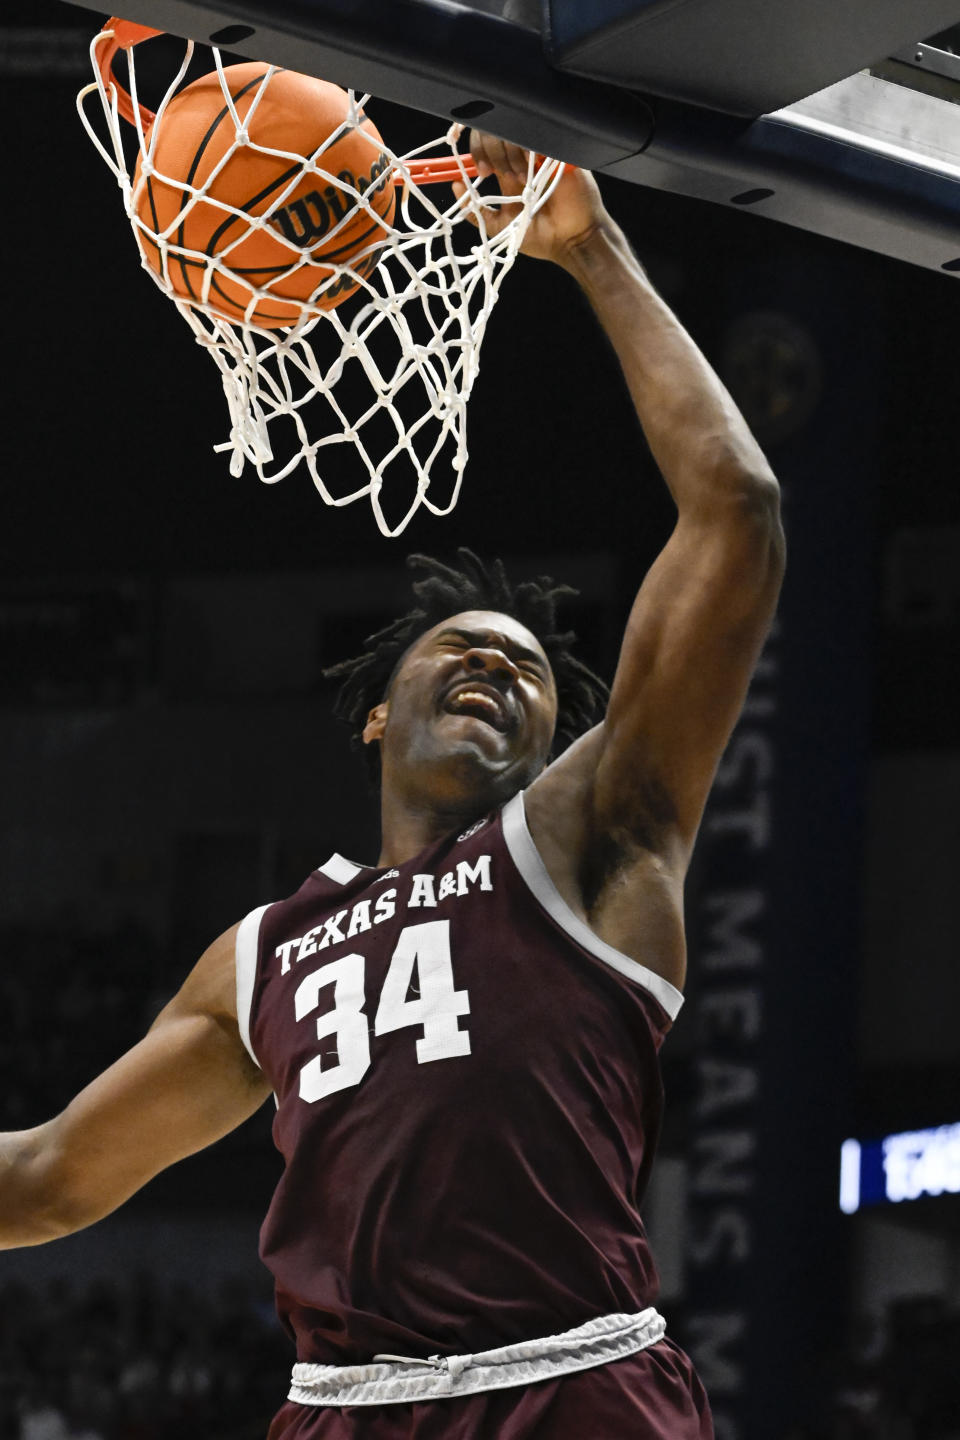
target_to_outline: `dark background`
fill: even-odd
[[[79,126],[72,99],[86,75],[82,44],[97,17],[45,0],[4,33],[6,355],[0,643],[0,745],[4,815],[0,839],[0,981],[5,1029],[0,1129],[39,1124],[140,1034],[207,942],[256,904],[288,892],[333,849],[369,860],[376,849],[376,811],[357,762],[329,717],[330,691],[320,674],[405,603],[404,554],[420,549],[449,558],[459,544],[502,557],[516,576],[547,569],[582,589],[568,613],[589,661],[609,677],[632,595],[672,526],[672,507],[650,462],[615,364],[581,296],[559,270],[520,258],[489,327],[469,416],[470,462],[457,511],[443,520],[421,513],[398,541],[380,536],[365,503],[329,512],[303,472],[267,488],[211,450],[228,432],[220,379],[175,311],[142,273],[114,182]],[[786,485],[790,564],[783,624],[795,636],[776,761],[823,821],[777,833],[777,873],[801,874],[838,948],[821,991],[829,1025],[810,1015],[805,1066],[776,1078],[775,1104],[820,1132],[872,1135],[960,1119],[955,904],[960,758],[956,703],[960,530],[956,451],[960,282],[729,211],[607,181],[603,193],[663,292],[731,386]],[[165,1176],[90,1236],[0,1258],[0,1434],[15,1436],[40,1395],[69,1415],[74,1433],[184,1435],[215,1391],[223,1433],[262,1430],[283,1380],[251,1399],[237,1355],[269,1357],[251,1367],[279,1378],[288,1358],[275,1341],[252,1252],[276,1170],[263,1113],[230,1140]],[[834,1228],[831,1194],[830,1247],[802,1283],[831,1302],[835,1358],[815,1405],[790,1400],[757,1436],[893,1435],[948,1439],[937,1366],[960,1291],[960,1229],[955,1195]],[[694,1132],[694,1020],[672,1037],[664,1063],[673,1107],[657,1205],[666,1301],[680,1334],[693,1301],[678,1197]],[[75,1373],[38,1364],[50,1332],[91,1341]],[[701,854],[688,889],[695,983],[708,864]],[[838,809],[822,798],[833,721],[845,728]],[[424,121],[386,105],[370,109],[394,149]],[[843,832],[843,884],[831,895],[816,856]],[[207,1379],[169,1380],[183,1354],[205,1355]],[[783,960],[802,989],[804,964],[783,933]],[[180,1394],[178,1418],[162,1418],[159,1394]],[[924,1381],[889,1390],[898,1365]],[[127,1393],[125,1431],[108,1406]],[[807,1080],[828,1075],[827,1101]]]

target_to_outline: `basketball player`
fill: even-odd
[[[262,1257],[275,1276],[278,1310],[298,1349],[292,1388],[271,1429],[271,1440],[524,1440],[704,1440],[712,1434],[707,1397],[687,1357],[666,1337],[655,1309],[656,1279],[638,1210],[654,1153],[662,1099],[656,1054],[679,1009],[684,978],[683,881],[705,800],[774,612],[784,561],[776,482],[728,394],[649,282],[586,173],[571,168],[526,235],[525,252],[557,263],[581,285],[617,355],[652,452],[677,505],[677,527],[643,582],[628,623],[605,714],[551,763],[556,732],[584,729],[602,690],[556,631],[552,582],[511,584],[461,551],[462,573],[424,560],[415,609],[372,639],[370,653],[342,666],[341,712],[355,722],[381,771],[382,848],[372,868],[333,855],[292,898],[255,910],[212,945],[144,1039],[44,1126],[0,1138],[0,1244],[34,1245],[89,1224],[113,1210],[161,1169],[219,1139],[275,1094],[275,1137],[286,1167],[262,1231]],[[524,152],[489,137],[473,136],[479,170],[516,194],[527,170]]]

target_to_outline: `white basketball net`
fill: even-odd
[[[324,168],[325,141],[312,155],[263,149],[299,167],[262,216],[253,217],[211,198],[206,191],[221,166],[197,189],[154,169],[151,156],[166,106],[183,84],[195,46],[187,41],[181,66],[157,109],[157,118],[149,137],[138,108],[134,46],[125,50],[135,125],[120,116],[117,86],[101,76],[97,50],[113,34],[107,29],[90,46],[96,79],[78,95],[78,110],[89,135],[118,181],[146,271],[170,298],[219,368],[231,420],[230,438],[214,449],[230,452],[230,471],[237,477],[249,462],[264,483],[276,483],[303,463],[326,504],[340,507],[368,495],[380,531],[399,535],[421,504],[436,515],[449,514],[457,500],[467,458],[466,406],[478,373],[478,351],[504,276],[515,259],[530,219],[558,182],[563,165],[553,160],[530,164],[525,189],[519,198],[478,191],[457,148],[461,127],[455,124],[441,139],[398,156],[383,136],[389,184],[396,175],[402,182],[392,226],[375,217],[382,232],[375,246],[350,258],[355,267],[376,248],[378,260],[340,308],[319,311],[304,302],[290,328],[266,329],[248,321],[228,320],[208,302],[212,278],[229,274],[231,245],[214,257],[176,245],[177,223],[200,199],[239,219],[238,241],[265,225],[308,172],[341,189],[349,211],[325,240],[364,209],[373,216],[370,200]],[[176,186],[186,196],[180,215],[161,232],[151,231],[136,211],[147,173]],[[428,152],[454,168],[467,190],[458,200],[448,184],[417,184],[409,167]],[[203,280],[198,301],[185,300],[168,281],[171,258],[187,257]],[[485,217],[504,205],[516,212],[497,236],[489,236]],[[87,112],[92,94],[99,95],[108,138],[106,143]],[[219,51],[212,51],[226,103],[240,132],[240,121],[228,92]],[[145,242],[159,249],[164,273],[158,274],[145,257]],[[247,317],[268,292],[244,281],[250,293]],[[340,281],[347,267],[337,266],[314,296]],[[370,98],[350,93],[352,120]],[[242,143],[261,150],[243,132],[235,134],[228,156]],[[291,270],[304,263],[303,252],[291,251]],[[142,173],[133,183],[138,152]],[[267,67],[266,87],[277,67]],[[371,138],[372,156],[382,148]]]

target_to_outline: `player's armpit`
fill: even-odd
[[[79,1229],[109,1214],[164,1168],[218,1140],[249,1117],[269,1095],[271,1087],[252,1062],[238,1035],[234,997],[234,929],[209,948],[176,997],[165,1007],[145,1037],[89,1085],[56,1118],[34,1130],[0,1137],[0,1247],[36,1244]]]
[[[593,822],[597,831],[673,837],[687,855],[692,847],[716,767],[738,717],[775,610],[784,568],[784,546],[776,484],[747,477],[707,508],[682,515],[672,535],[642,584],[628,621],[596,761],[592,800]]]

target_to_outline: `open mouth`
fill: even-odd
[[[486,686],[468,683],[462,685],[444,698],[443,707],[448,713],[468,715],[486,722],[501,733],[505,732],[509,727],[509,718],[503,699],[497,692]]]

